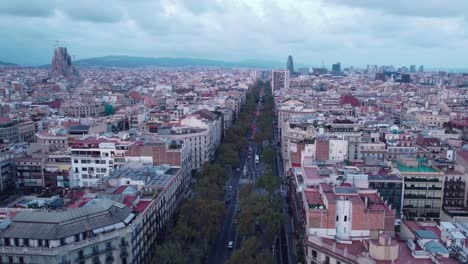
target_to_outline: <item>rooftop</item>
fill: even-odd
[[[12,220],[12,224],[7,228],[0,232],[0,236],[4,237],[34,239],[58,239],[93,230],[113,225],[124,225],[124,221],[132,215],[130,208],[126,207],[122,204],[105,199],[96,199],[89,202],[83,207],[71,209],[64,211],[55,211],[51,212],[39,211],[20,211]]]
[[[412,167],[403,165],[399,163],[397,166],[398,170],[402,172],[410,172],[408,173],[415,172],[413,173],[421,172],[426,173],[437,172],[437,170],[431,167],[424,165],[420,163],[419,164],[417,167]]]
[[[109,179],[125,178],[129,178],[133,180],[139,181],[143,181],[145,185],[165,187],[174,177],[178,172],[179,168],[170,167],[166,165],[162,166],[142,165],[127,164],[127,165],[119,169],[110,175]]]

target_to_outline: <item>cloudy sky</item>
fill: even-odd
[[[328,67],[335,61],[341,61],[343,65],[390,64],[396,65],[423,64],[427,67],[465,67],[468,60],[468,1],[462,0],[268,0],[83,0],[75,1],[53,0],[0,0],[0,60],[18,63],[24,65],[38,65],[50,63],[55,40],[64,40],[76,59],[110,55],[132,55],[154,57],[193,57],[233,61],[251,59],[286,61],[287,54],[292,54],[295,61],[312,66],[321,65],[323,59]]]

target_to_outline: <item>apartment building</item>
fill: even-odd
[[[26,120],[17,123],[18,129],[18,141],[21,142],[35,142],[35,137],[36,127],[34,122],[30,120]]]
[[[11,188],[15,186],[16,182],[15,173],[14,175],[13,169],[14,165],[13,163],[13,159],[14,155],[12,154],[8,145],[0,145],[0,190],[2,191],[8,188]]]
[[[186,192],[189,190],[192,166],[191,158],[192,158],[190,145],[183,141],[168,140],[161,138],[156,140],[152,140],[142,143],[137,143],[131,146],[125,155],[125,163],[136,162],[143,164],[162,165],[166,164],[172,166],[179,166],[183,177],[182,185]]]
[[[163,127],[158,130],[158,135],[171,140],[182,141],[186,142],[190,148],[191,158],[191,170],[195,170],[200,169],[205,162],[213,159],[214,155],[214,150],[212,147],[211,137],[210,133],[208,129],[199,129],[191,127],[185,126],[178,126],[176,127]]]
[[[4,215],[0,227],[0,257],[2,263],[36,263],[40,264],[59,263],[132,263],[132,251],[129,243],[131,239],[131,224],[135,217],[131,209],[121,204],[105,199],[92,201],[84,207],[58,212],[26,210],[20,211],[13,217],[8,218]]]
[[[96,117],[100,117],[105,115],[105,107],[103,103],[99,102],[66,102],[68,103],[64,103],[60,106],[60,110],[65,113],[65,115],[69,117],[80,118]]]
[[[221,143],[222,133],[222,120],[221,116],[204,109],[198,111],[193,115],[188,116],[181,120],[180,119],[181,126],[163,127],[158,128],[158,135],[161,137],[178,142],[183,141],[187,143],[190,149],[191,156],[192,170],[200,169],[204,163],[213,159],[216,150]]]
[[[57,152],[51,153],[45,156],[44,159],[42,171],[43,172],[44,186],[51,188],[69,188],[70,184],[71,160],[70,152],[68,151],[66,152]]]
[[[304,221],[305,241],[303,245],[307,263],[358,263],[359,255],[354,255],[355,253],[346,254],[344,247],[351,247],[363,240],[368,240],[372,238],[378,238],[382,233],[390,239],[394,231],[395,211],[388,207],[386,203],[378,196],[375,190],[361,190],[354,187],[342,186],[332,186],[325,184],[320,184],[318,189],[309,188],[304,190],[301,195],[302,201],[299,203],[302,208],[303,216],[299,213],[298,217],[304,217]],[[392,255],[385,258],[396,259],[398,256],[398,247],[392,250]],[[344,253],[343,255],[336,253]]]
[[[57,130],[53,130],[51,131],[41,131],[36,133],[36,140],[37,142],[41,147],[43,153],[47,153],[57,151],[63,151],[68,149],[68,138],[65,133],[65,131]]]
[[[2,143],[15,143],[19,142],[18,131],[18,127],[16,123],[12,120],[8,118],[0,118],[0,140],[2,140]]]
[[[21,158],[15,159],[15,169],[17,185],[20,189],[27,193],[40,192],[44,186],[44,176],[42,171],[44,160],[40,157],[25,157]]]
[[[281,147],[283,160],[285,164],[288,164],[290,159],[290,152],[295,151],[294,149],[297,143],[313,143],[317,135],[316,128],[311,124],[304,122],[299,121],[304,119],[300,117],[291,117],[290,121],[285,121],[283,127],[281,138]],[[286,171],[289,168],[285,168]]]
[[[123,188],[129,185],[136,186],[140,191],[140,196],[135,205],[135,212],[138,214],[131,228],[131,258],[128,263],[134,263],[138,264],[149,263],[156,243],[161,243],[167,236],[168,232],[174,223],[174,215],[180,205],[180,203],[185,196],[185,191],[183,186],[184,176],[179,167],[130,164],[117,170],[108,178],[107,183],[114,187]]]
[[[106,176],[109,176],[111,171],[115,168],[114,160],[117,150],[117,145],[119,144],[119,140],[113,139],[94,137],[88,137],[86,138],[74,140],[70,147],[72,164],[70,183],[71,187],[80,187],[97,186],[102,183],[101,179]]]
[[[450,117],[448,114],[443,114],[435,112],[417,112],[413,114],[415,115],[414,116],[417,121],[421,126],[426,128],[429,127],[436,127],[441,128],[452,119]]]
[[[401,176],[396,174],[391,174],[389,175],[368,175],[368,180],[369,184],[368,187],[377,190],[381,198],[396,211],[397,215],[401,214],[402,210],[403,194],[403,180]]]
[[[112,187],[99,190],[90,190],[86,192],[70,191],[66,197],[70,202],[60,205],[56,209],[54,201],[60,198],[40,202],[41,198],[35,200],[42,208],[38,209],[3,208],[0,214],[0,259],[2,263],[36,263],[40,264],[57,263],[129,263],[143,264],[150,263],[152,253],[157,242],[161,242],[167,237],[167,233],[174,223],[174,214],[177,210],[184,195],[182,186],[183,176],[179,167],[167,166],[158,166],[135,164],[129,164],[113,172],[111,176],[106,179],[106,184]],[[20,197],[17,203],[21,203],[28,198]]]
[[[415,143],[415,137],[408,133],[403,133],[399,130],[394,129],[389,133],[384,134],[385,142],[387,146],[387,151],[385,159],[389,160],[396,160],[400,158],[417,158],[417,152],[418,148]]]
[[[422,220],[438,220],[440,217],[440,210],[442,209],[443,197],[443,190],[445,177],[443,172],[426,164],[419,160],[413,159],[400,159],[397,163],[396,169],[403,178],[404,180],[404,185],[403,214],[407,219]]]
[[[289,88],[289,79],[290,75],[288,70],[272,70],[272,77],[271,86],[272,92],[277,91],[275,90],[285,89]]]

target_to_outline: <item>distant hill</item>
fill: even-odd
[[[235,62],[231,62],[214,60],[191,58],[172,58],[164,57],[158,58],[126,56],[106,56],[102,57],[98,57],[78,60],[73,62],[74,65],[82,67],[111,67],[126,68],[149,67],[230,67],[253,68],[284,68],[286,64],[272,61],[260,60],[247,60]]]
[[[17,64],[7,62],[1,61],[0,62],[0,67],[3,66],[17,66]]]

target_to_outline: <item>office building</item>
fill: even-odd
[[[289,55],[287,61],[287,69],[289,72],[290,76],[292,76],[294,74],[294,70],[293,59],[291,55]]]
[[[332,64],[332,72],[336,74],[341,73],[341,66],[340,62],[336,62],[338,63]]]

